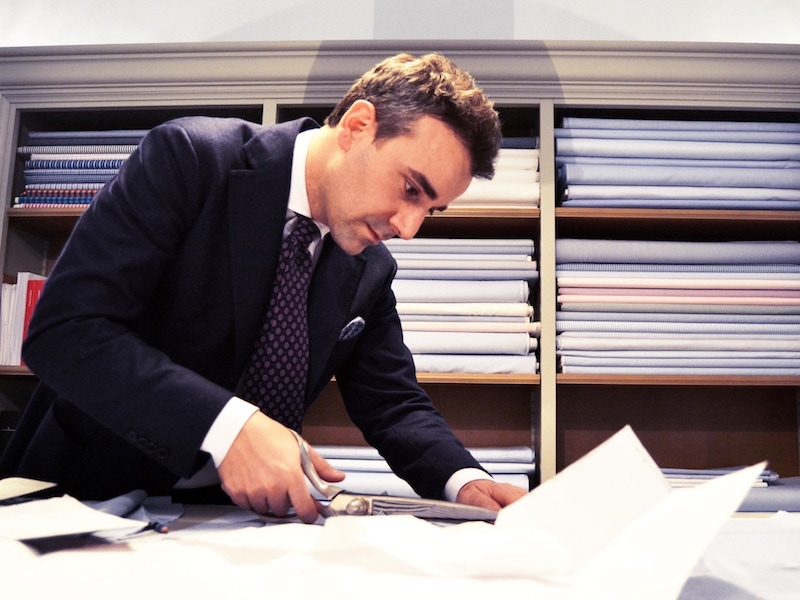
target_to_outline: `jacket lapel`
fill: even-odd
[[[288,179],[269,171],[232,172],[229,186],[230,196],[229,211],[233,308],[235,323],[235,343],[236,353],[234,365],[237,370],[242,369],[249,358],[255,340],[267,310],[277,267],[277,259],[280,248],[288,198]]]
[[[356,315],[351,314],[353,302],[364,270],[364,257],[348,255],[327,236],[325,243],[311,283],[309,302],[310,357],[306,401],[317,393],[327,382],[327,375],[324,381],[320,381],[343,326]]]

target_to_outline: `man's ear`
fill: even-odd
[[[354,102],[341,118],[337,126],[337,139],[340,146],[344,151],[348,150],[356,140],[366,135],[370,143],[374,137],[377,130],[376,110],[373,104],[366,100],[361,99]]]

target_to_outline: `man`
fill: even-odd
[[[443,209],[466,189],[473,176],[491,177],[500,137],[497,114],[471,77],[437,54],[418,58],[401,55],[383,61],[357,81],[321,128],[308,118],[267,128],[232,119],[183,118],[154,129],[82,216],[47,282],[25,341],[23,359],[41,381],[0,464],[0,475],[16,474],[57,482],[64,491],[82,498],[107,498],[139,487],[154,495],[218,485],[238,506],[283,515],[292,507],[303,521],[315,521],[318,509],[308,491],[294,434],[276,416],[274,402],[258,410],[253,390],[275,382],[252,357],[260,336],[270,334],[272,326],[261,327],[273,294],[281,242],[307,216],[322,234],[309,244],[313,274],[308,293],[308,334],[299,336],[309,363],[301,375],[300,415],[335,374],[351,418],[395,470],[423,496],[455,500],[496,509],[522,496],[526,490],[492,481],[457,440],[416,382],[412,358],[404,344],[390,285],[397,266],[380,241],[396,236],[413,238],[428,212]],[[312,460],[323,479],[340,482],[342,475],[313,451]]]

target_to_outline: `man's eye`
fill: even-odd
[[[419,197],[420,193],[419,189],[406,179],[405,188],[405,193],[408,198],[415,199]]]

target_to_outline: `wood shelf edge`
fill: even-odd
[[[471,373],[431,373],[421,372],[416,374],[419,384],[433,383],[454,384],[478,384],[511,385],[538,385],[540,382],[540,375],[536,374],[493,374]]]

